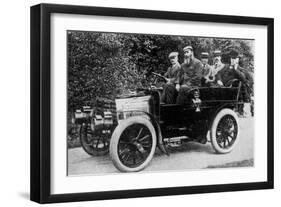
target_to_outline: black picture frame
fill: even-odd
[[[234,191],[265,189],[272,189],[274,186],[274,150],[273,144],[274,120],[274,108],[273,104],[274,86],[274,73],[273,69],[274,57],[274,20],[271,18],[217,15],[174,12],[162,11],[143,10],[111,8],[80,6],[45,4],[40,4],[31,7],[31,35],[30,39],[31,45],[31,55],[30,59],[31,65],[31,146],[30,159],[31,163],[30,186],[30,199],[36,202],[43,203],[64,202],[108,199],[131,198],[135,197],[158,196],[217,192]],[[50,82],[51,78],[50,63],[50,37],[51,27],[50,16],[54,13],[60,13],[122,17],[145,18],[168,20],[175,20],[214,23],[231,23],[236,24],[259,25],[267,26],[267,56],[268,60],[267,67],[268,78],[267,83],[267,91],[268,95],[267,100],[267,111],[268,115],[267,120],[267,125],[268,129],[267,136],[267,181],[263,182],[256,182],[232,184],[212,185],[177,187],[146,189],[130,190],[65,194],[50,194],[50,176],[51,164],[50,157],[51,145],[50,141],[51,119],[50,109],[51,105],[51,87]]]

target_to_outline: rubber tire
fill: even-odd
[[[112,159],[114,165],[119,171],[124,172],[135,172],[140,171],[145,168],[149,164],[152,159],[155,152],[157,140],[156,137],[156,132],[151,122],[146,118],[139,116],[134,116],[136,117],[131,117],[121,122],[115,129],[112,135],[110,143],[110,153],[111,161]],[[118,154],[118,145],[120,137],[123,132],[128,126],[132,125],[133,124],[142,124],[146,126],[149,130],[152,136],[152,146],[151,151],[147,158],[142,164],[137,167],[133,168],[125,166],[120,160]]]
[[[85,143],[84,138],[85,140],[84,134],[83,134],[86,129],[87,131],[87,127],[91,127],[89,126],[85,125],[81,127],[80,136],[80,142],[82,147],[86,153],[92,156],[102,156],[107,155],[109,151],[109,147],[105,149],[102,151],[96,152],[98,151],[92,151],[94,150],[89,151],[87,147],[85,146],[84,141]]]
[[[224,154],[228,153],[232,151],[239,141],[240,133],[239,122],[237,114],[232,110],[227,108],[225,108],[218,112],[212,123],[210,134],[211,143],[215,151],[220,154]],[[229,115],[233,116],[236,121],[238,131],[236,139],[232,146],[226,149],[221,148],[218,144],[216,138],[216,132],[217,126],[222,117],[226,116],[224,115]]]

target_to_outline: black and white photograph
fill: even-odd
[[[39,4],[31,7],[31,136],[30,148],[31,152],[30,184],[31,200],[42,203],[98,200],[208,193],[265,189],[272,189],[274,182],[274,150],[273,143],[274,109],[273,100],[274,94],[273,73],[274,53],[273,34],[274,19],[270,18],[221,14],[199,13],[74,5]]]
[[[255,79],[255,39],[201,36],[151,34],[90,31],[68,30],[65,35],[67,35],[67,138],[67,176],[78,176],[101,175],[132,172],[139,173],[221,169],[230,168],[253,168],[255,164],[254,146],[256,137],[254,133],[255,127],[254,87]]]

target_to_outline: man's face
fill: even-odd
[[[221,62],[221,56],[217,56],[215,57],[214,58],[214,64],[216,64],[220,62]]]
[[[175,57],[171,57],[170,60],[171,64],[173,65],[177,63],[178,61],[178,57],[176,55]]]
[[[201,61],[205,66],[208,62],[208,58],[201,58]]]
[[[234,65],[236,66],[237,64],[238,66],[239,60],[238,56],[237,58],[236,58],[231,57],[231,65],[235,66]]]
[[[187,50],[185,51],[184,52],[184,62],[188,64],[190,63],[192,55],[193,55],[193,52],[191,50]]]
[[[184,53],[184,58],[190,58],[192,56],[193,52],[192,51],[188,49],[189,50],[185,50]]]

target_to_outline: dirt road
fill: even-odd
[[[184,144],[179,147],[173,148],[170,155],[168,156],[156,150],[154,157],[148,167],[143,170],[146,171],[180,170],[189,169],[200,169],[209,167],[224,166],[240,166],[239,162],[245,166],[253,164],[254,152],[254,122],[253,118],[244,118],[240,120],[240,128],[241,132],[240,137],[240,141],[232,152],[228,154],[216,154],[213,149],[210,143],[202,144],[191,142]],[[109,155],[100,157],[90,157],[80,146],[79,148],[69,149],[68,152],[68,175],[97,174],[114,173],[119,172],[114,166],[111,161]]]

